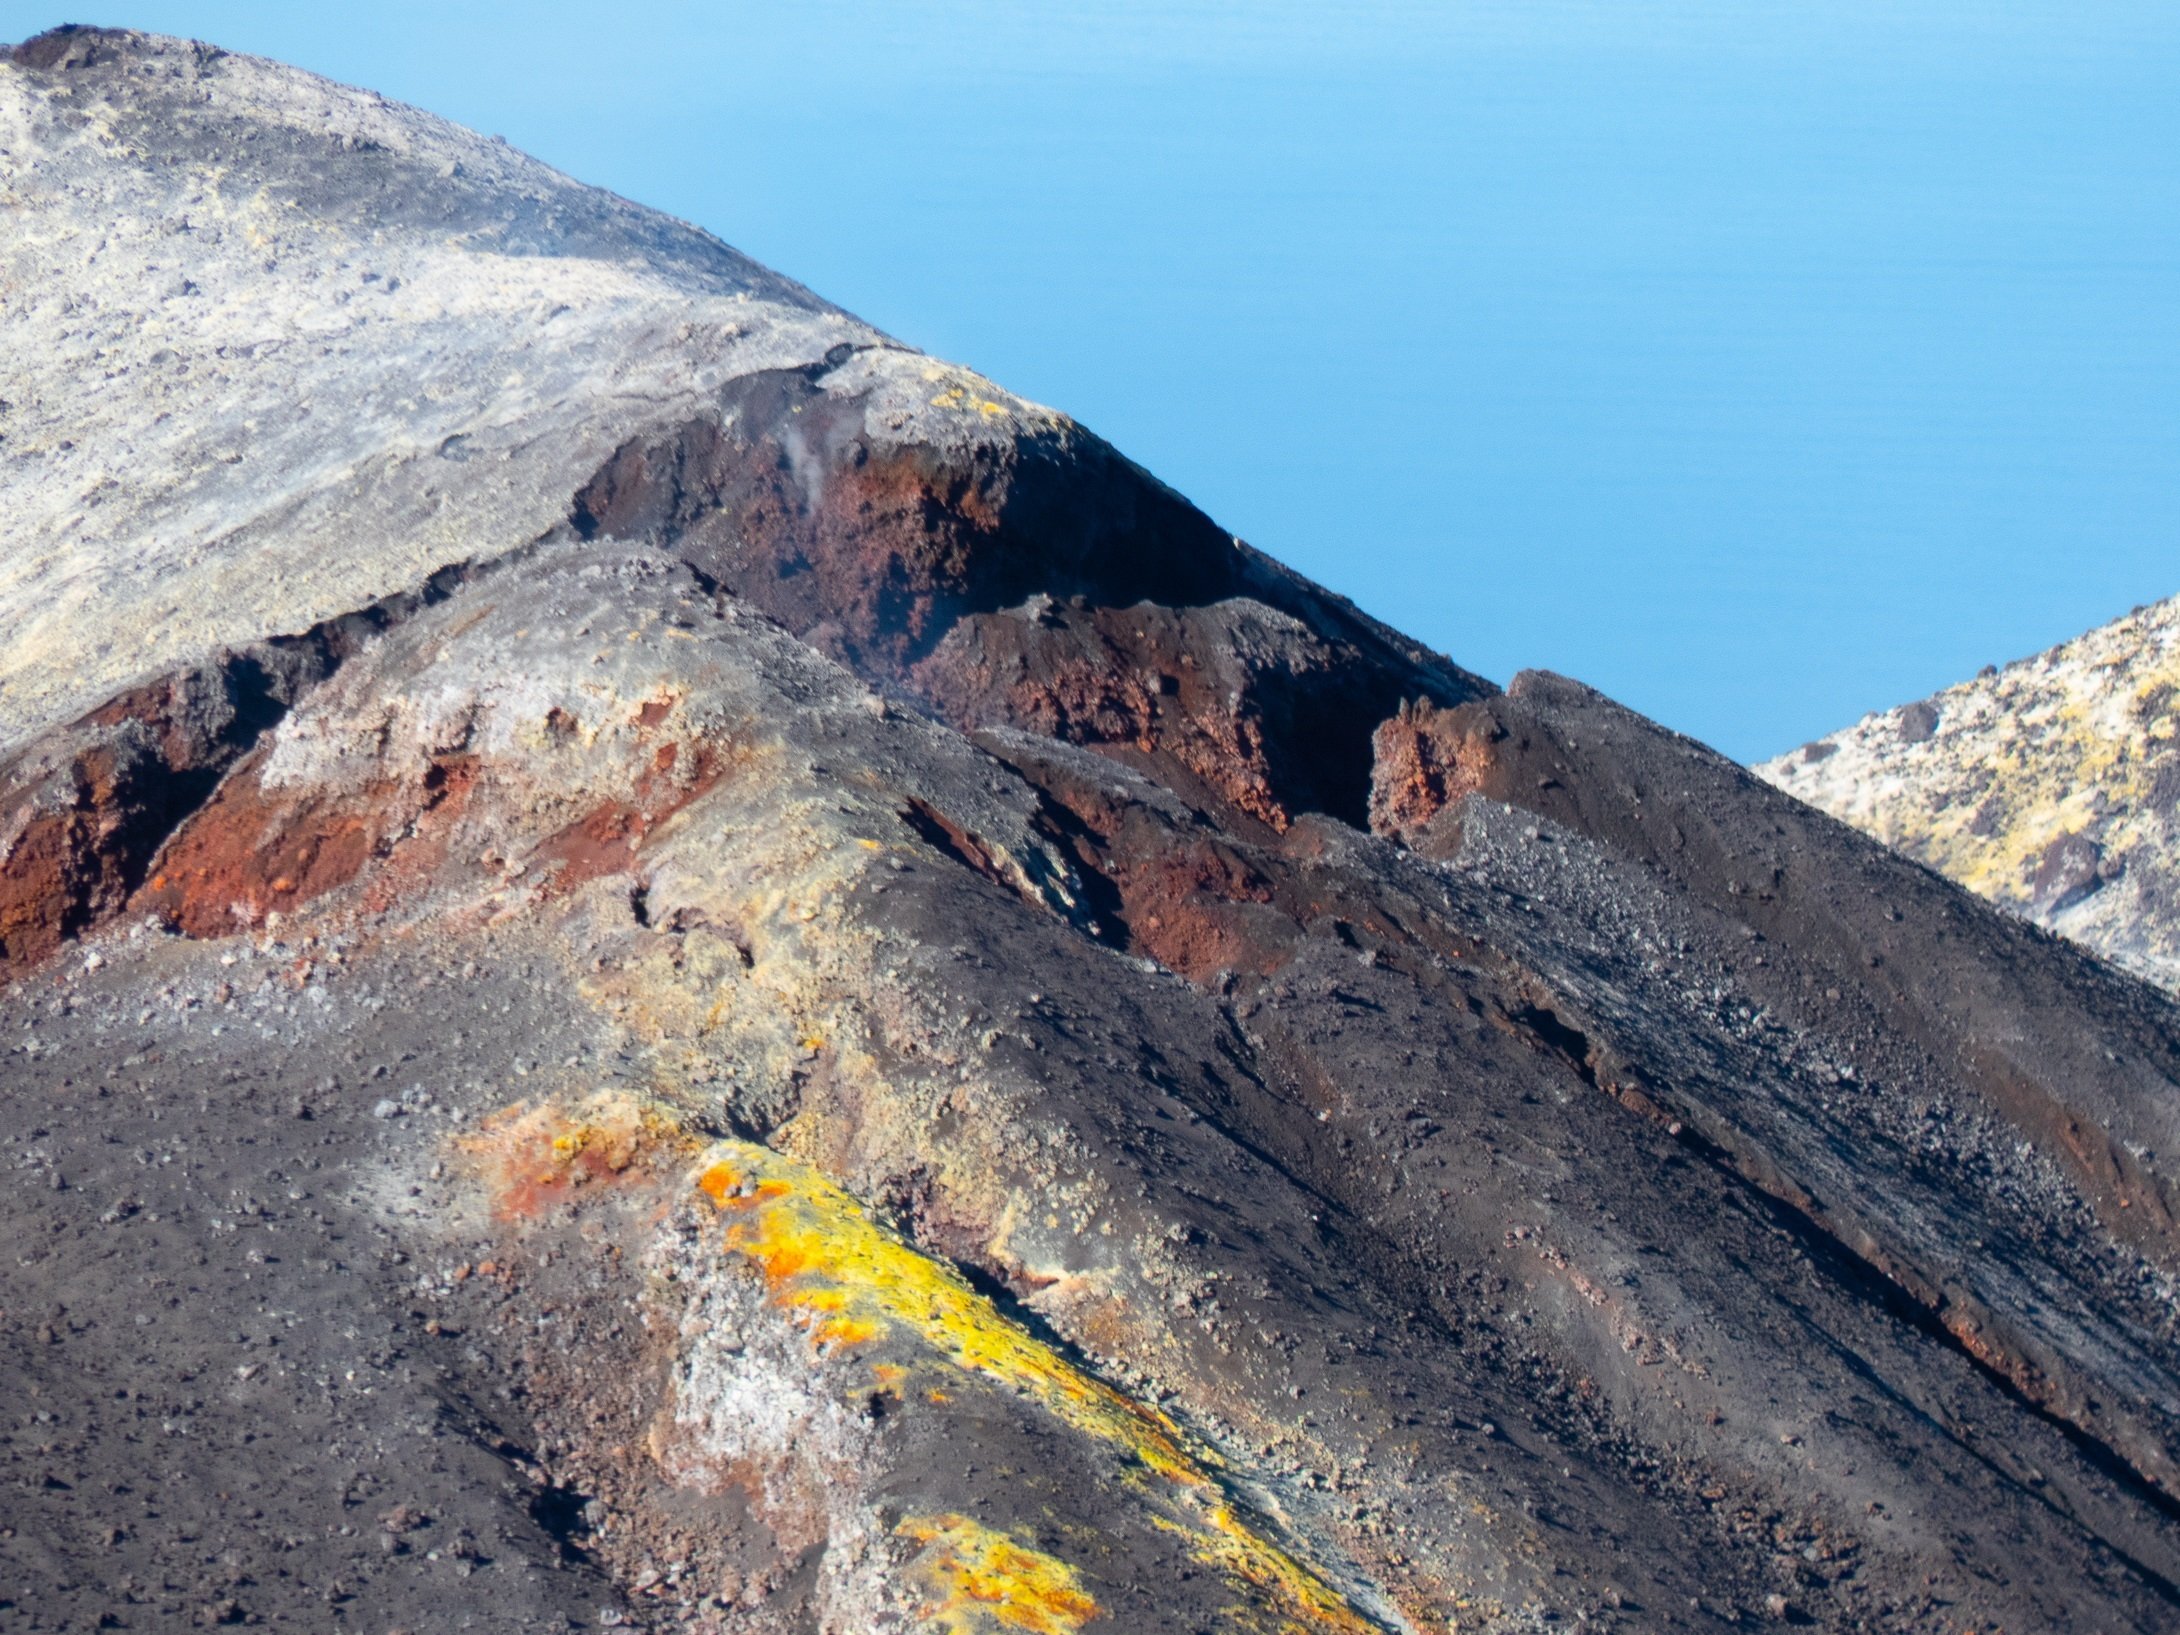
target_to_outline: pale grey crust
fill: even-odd
[[[700,413],[735,376],[820,362],[833,347],[871,348],[872,403],[890,433],[941,438],[1053,419],[969,375],[932,364],[694,228],[574,182],[499,143],[375,96],[278,65],[181,41],[134,35],[96,49],[111,60],[46,71],[0,60],[0,620],[0,752],[100,701],[129,679],[194,663],[219,648],[292,632],[414,586],[438,568],[497,557],[564,522],[571,483],[639,431]]]

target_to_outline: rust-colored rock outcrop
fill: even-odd
[[[1369,727],[1408,695],[1455,702],[1487,686],[1248,549],[1101,440],[1055,415],[1025,431],[1001,422],[943,446],[887,438],[856,375],[858,355],[844,352],[820,368],[737,382],[717,414],[623,446],[575,496],[571,515],[578,535],[662,541],[706,575],[875,682],[908,690],[962,729],[1014,725],[1157,766],[1201,796],[1277,829],[1305,810],[1363,820]],[[932,367],[939,400],[975,389]]]
[[[128,690],[72,723],[31,743],[0,765],[0,976],[27,969],[76,936],[120,912],[143,880],[154,852],[300,690],[324,672],[325,658],[321,645],[287,643],[233,656]]]

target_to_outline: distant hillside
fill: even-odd
[[[1757,768],[1764,778],[2028,918],[2070,937],[2171,988],[2180,989],[2180,597],[2143,608],[2048,651],[1861,722]]]

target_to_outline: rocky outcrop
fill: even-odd
[[[671,549],[723,589],[758,606],[859,673],[911,695],[962,728],[1009,724],[1130,756],[1220,805],[1279,829],[1298,811],[1325,811],[1360,823],[1369,779],[1368,731],[1406,696],[1456,702],[1488,687],[1251,550],[1093,435],[985,384],[894,352],[841,349],[822,368],[762,374],[736,382],[705,417],[623,446],[574,498],[574,527],[584,537],[643,538]],[[917,424],[934,404],[951,412],[936,428]]]
[[[2056,648],[1864,721],[1761,766],[1761,776],[2034,922],[2059,932],[2171,989],[2180,983],[2180,724],[2180,601],[2148,606]]]
[[[2172,1153],[2180,1139],[2180,1018],[2170,1002],[1569,681],[1529,675],[1502,694],[1253,552],[1068,419],[889,341],[712,242],[419,115],[268,65],[139,35],[75,31],[30,42],[0,72],[7,188],[35,230],[0,244],[31,305],[0,310],[9,538],[0,554],[5,1094],[19,1184],[1,1193],[0,1345],[18,1409],[0,1426],[0,1607],[42,1624],[709,1628],[724,1631],[1259,1631],[2165,1628],[2180,1602]]]

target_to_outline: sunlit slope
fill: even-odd
[[[1758,768],[1767,779],[1986,896],[2174,988],[2180,982],[2180,599],[2151,605],[2043,653],[1860,722]]]

